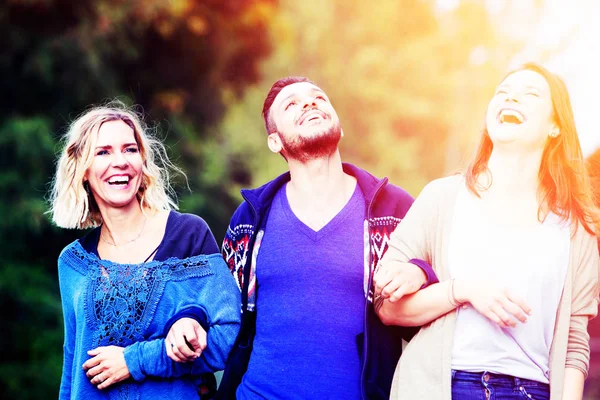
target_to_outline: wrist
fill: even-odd
[[[423,280],[420,289],[422,289],[430,285],[439,281],[431,265],[425,261],[420,259],[410,259],[408,262],[420,268],[422,275]]]
[[[454,279],[454,297],[459,304],[469,303],[470,299],[469,292],[469,287],[468,283],[464,280],[460,279]]]

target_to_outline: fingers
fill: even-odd
[[[389,298],[392,294],[398,290],[398,288],[404,284],[404,277],[400,275],[395,275],[382,290],[381,293],[382,297],[387,298]]]
[[[173,349],[175,337],[175,335],[173,332],[173,326],[169,331],[165,340],[165,348],[167,356],[172,360],[176,362],[185,362],[185,360],[183,360],[178,357],[173,353]]]
[[[387,265],[380,269],[374,277],[374,282],[375,296],[380,295],[384,298],[389,298],[391,302],[395,302],[402,298],[403,296],[414,293],[426,282],[426,276],[422,270],[417,266],[410,263],[399,262],[393,264]]]
[[[111,376],[106,379],[107,380],[102,380],[98,386],[97,387],[100,391],[109,387],[113,384],[116,383],[114,378]]]
[[[100,390],[107,388],[116,382],[114,377],[110,370],[109,370],[98,373],[90,379],[90,383],[96,386]]]
[[[188,361],[186,357],[181,353],[179,349],[176,345],[174,339],[171,341],[165,341],[165,345],[167,352],[167,354],[173,361],[182,363]]]
[[[180,351],[189,359],[194,359],[198,357],[202,350],[200,347],[200,342],[201,338],[198,336],[197,329],[198,327],[202,332],[200,325],[197,321],[189,319],[182,324],[182,332],[181,337],[182,341]]]
[[[384,288],[381,293],[382,297],[389,298],[390,302],[395,302],[401,299],[403,296],[414,293],[418,290],[420,286],[413,280],[409,276],[403,275],[396,275]]]
[[[493,304],[491,308],[492,313],[495,314],[497,318],[496,322],[499,325],[504,328],[511,327],[515,327],[518,325],[513,318],[507,313],[499,301],[498,303]],[[498,323],[497,321],[501,321]]]
[[[86,376],[90,379],[91,379],[97,376],[102,372],[103,372],[103,366],[100,364],[86,371]]]
[[[179,363],[188,362],[187,357],[183,356],[181,352],[177,346],[177,338],[182,336],[181,329],[181,323],[183,319],[180,319],[173,324],[170,329],[168,333],[165,341],[165,345],[167,356],[174,361]]]
[[[483,312],[484,316],[502,328],[506,328],[508,327],[502,320],[498,315],[490,310],[486,311],[488,312]]]
[[[522,297],[519,296],[507,290],[506,294],[508,299],[518,307],[519,307],[521,311],[529,316],[532,314],[532,310]]]
[[[89,355],[95,356],[84,363],[82,368],[86,371],[86,375],[90,380],[91,384],[96,385],[98,389],[104,389],[114,384],[130,377],[130,374],[124,356],[124,348],[117,346],[106,346],[88,351]]]
[[[407,283],[403,283],[390,295],[389,300],[392,303],[394,303],[401,299],[403,296],[414,293],[416,290],[412,285]]]
[[[98,357],[96,356],[86,361],[82,366],[84,370],[88,370],[98,365],[101,361],[100,357]]]
[[[488,305],[483,307],[482,313],[491,320],[503,328],[513,327],[511,328],[517,327],[517,322],[526,323],[528,315],[531,315],[531,309],[520,296],[514,295],[504,288],[499,291],[496,291],[496,294],[492,294],[491,300]]]
[[[96,366],[87,370],[85,375],[90,379],[90,383],[94,385],[99,385],[98,389],[104,388],[110,386],[111,382],[109,382],[105,385],[103,384],[110,380],[110,373],[108,368],[101,363]]]
[[[522,323],[527,322],[527,316],[531,314],[531,309],[525,302],[523,298],[512,293],[506,289],[503,293],[498,302],[500,307],[497,313],[498,315],[507,326],[516,327],[517,324],[513,317]]]
[[[164,343],[165,345],[165,350],[168,357],[172,360],[176,362],[182,362],[179,358],[175,356],[171,348],[171,340],[170,342],[167,338]]]
[[[196,358],[196,354],[194,350],[188,346],[187,341],[185,335],[181,335],[176,338],[173,349],[174,353],[183,358],[187,361],[192,361]]]
[[[200,350],[200,352],[205,350],[207,346],[207,332],[202,328],[203,327],[199,324],[198,323],[195,329],[195,333],[198,340],[198,346]]]
[[[191,318],[183,318],[175,322],[169,332],[168,339],[170,342],[168,345],[172,354],[172,359],[178,362],[192,361],[199,357],[206,346],[206,333],[198,322]]]
[[[101,352],[106,348],[101,346],[94,349],[88,351],[87,354],[91,356],[95,356],[101,353]]]
[[[399,287],[403,283],[404,279],[401,271],[397,268],[380,268],[376,281],[374,276],[375,290],[375,295],[379,295],[385,299],[389,298]]]
[[[382,294],[383,289],[387,286],[393,277],[387,272],[389,270],[386,268],[380,268],[375,274],[373,279],[374,281],[374,295],[378,295]]]
[[[525,312],[520,306],[506,298],[502,302],[502,306],[504,309],[518,320],[524,324],[527,320],[527,316]]]
[[[102,383],[104,379],[103,378],[102,373],[99,373],[96,375],[90,377],[87,373],[86,375],[88,375],[88,378],[92,378],[90,380],[90,383],[94,385],[98,385]]]
[[[207,344],[206,332],[196,320],[191,319],[184,324],[181,324],[183,329],[181,336],[183,339],[184,344],[178,349],[187,359],[187,361],[192,361],[201,356],[202,352],[206,348]]]
[[[174,351],[178,352],[186,361],[193,361],[196,357],[196,352],[193,346],[188,345],[189,341],[198,342],[194,328],[194,324],[198,324],[198,322],[189,318],[185,318],[180,320],[180,330],[175,338],[175,347]]]

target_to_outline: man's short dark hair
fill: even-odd
[[[267,133],[268,135],[276,130],[274,124],[269,116],[270,109],[276,97],[281,91],[285,87],[295,83],[306,82],[310,83],[314,85],[314,82],[305,77],[299,76],[288,76],[278,80],[273,84],[266,97],[263,106],[262,115],[264,120]]]

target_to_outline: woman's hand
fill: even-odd
[[[516,327],[517,323],[515,319],[523,323],[527,322],[527,316],[531,315],[531,309],[520,296],[515,295],[509,289],[485,282],[481,281],[470,281],[458,279],[454,281],[454,295],[456,300],[460,303],[470,303],[478,312],[503,328]]]
[[[168,357],[177,362],[189,362],[193,361],[200,356],[207,345],[207,333],[197,321],[191,318],[181,318],[172,325],[166,337],[165,344]]]
[[[125,361],[124,354],[124,348],[117,346],[101,347],[88,351],[88,355],[94,357],[83,363],[83,368],[86,372],[86,376],[89,378],[91,383],[101,390],[130,377],[130,373]]]

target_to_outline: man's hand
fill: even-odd
[[[124,354],[124,348],[116,346],[101,347],[88,351],[88,355],[94,357],[83,363],[83,368],[86,372],[86,376],[89,378],[91,383],[101,390],[130,377],[130,373],[125,361]]]
[[[427,281],[427,277],[424,271],[419,267],[411,263],[405,262],[395,262],[391,263],[387,263],[377,270],[374,276],[374,281],[375,289],[374,293],[376,298],[389,299],[390,302],[394,303],[406,295],[414,293],[420,289]]]
[[[177,362],[189,362],[193,361],[200,356],[207,345],[207,333],[197,321],[191,318],[181,318],[172,325],[165,340],[165,344],[168,357]]]

